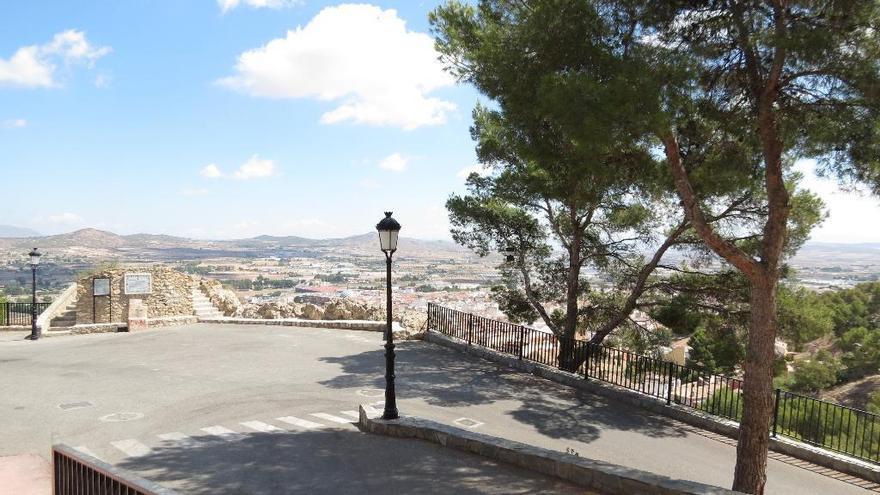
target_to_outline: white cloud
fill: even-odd
[[[260,159],[258,155],[254,155],[237,170],[232,175],[233,178],[241,180],[245,180],[255,178],[263,178],[272,176],[276,174],[276,166],[274,160]]]
[[[8,59],[0,58],[0,86],[7,86],[29,88],[44,88],[57,87],[61,83],[56,79],[57,62],[63,62],[65,66],[82,65],[91,68],[98,59],[106,55],[112,51],[110,47],[97,47],[89,43],[83,31],[69,30],[55,34],[51,41],[41,45],[32,45],[21,47]]]
[[[396,172],[400,172],[404,171],[407,167],[408,163],[408,159],[404,157],[398,153],[393,153],[379,162],[379,167],[383,169]]]
[[[16,128],[22,128],[27,126],[28,124],[27,120],[19,118],[20,119],[12,119],[6,120],[0,123],[0,127],[9,129]]]
[[[216,164],[210,163],[212,164],[207,165],[201,169],[200,174],[201,176],[209,178],[218,178],[222,176],[222,174]]]
[[[182,195],[192,197],[199,196],[203,196],[208,194],[208,190],[204,188],[185,188],[180,191]]]
[[[298,5],[302,3],[300,0],[216,0],[223,13],[225,13],[243,4],[253,8],[269,8],[276,9]]]
[[[491,172],[491,167],[487,167],[481,164],[475,164],[471,166],[462,169],[455,175],[459,178],[465,178],[469,177],[471,173],[476,173],[482,175],[486,174],[487,172]]]
[[[81,223],[84,220],[81,216],[74,213],[68,212],[62,212],[62,213],[51,215],[47,218],[47,223],[59,224],[63,224],[68,225]]]
[[[111,82],[111,77],[105,74],[98,74],[94,80],[94,84],[96,88],[106,88],[110,86]]]
[[[329,124],[347,121],[364,124],[397,126],[408,129],[445,123],[447,113],[455,109],[455,104],[428,95],[431,91],[454,84],[454,78],[444,71],[431,37],[426,34],[407,30],[403,19],[399,18],[395,9],[383,10],[377,6],[344,4],[323,9],[307,25],[288,32],[286,37],[272,40],[262,47],[247,51],[239,56],[236,66],[237,74],[220,80],[220,84],[254,96],[273,98],[308,98],[337,103],[337,107],[321,115],[321,122]]]
[[[272,160],[266,159],[262,159],[256,154],[230,174],[223,173],[216,164],[212,163],[202,168],[199,175],[208,178],[230,178],[240,180],[245,180],[257,178],[265,178],[277,175],[277,168],[276,163]]]

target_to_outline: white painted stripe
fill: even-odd
[[[123,440],[111,442],[113,446],[130,457],[137,457],[147,455],[151,453],[151,449],[137,440],[135,439],[127,439]]]
[[[352,420],[324,413],[312,413],[311,416],[315,417],[329,421],[342,424],[351,424]]]
[[[197,442],[191,437],[183,433],[179,432],[170,432],[157,435],[157,437],[162,440],[179,444],[184,445],[191,445]]]
[[[103,461],[104,460],[99,457],[93,452],[85,446],[76,446],[78,447],[74,447],[74,449],[84,454]]]
[[[231,440],[241,436],[241,435],[232,430],[218,425],[202,428],[200,429],[210,435],[217,436],[225,440]]]
[[[259,421],[249,421],[240,423],[242,425],[253,430],[265,433],[283,432],[284,430],[273,425]]]
[[[355,419],[355,420],[359,420],[360,416],[358,411],[350,410],[348,411],[341,411],[340,413],[344,415],[349,416]]]
[[[276,418],[279,421],[295,426],[299,428],[310,429],[323,428],[324,425],[295,417],[291,416],[282,417]]]

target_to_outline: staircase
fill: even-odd
[[[69,327],[76,325],[76,299],[67,304],[50,322],[50,328]]]
[[[203,293],[198,284],[194,284],[192,287],[192,296],[194,312],[195,315],[200,318],[220,318],[225,317],[223,313],[213,305],[206,295]]]

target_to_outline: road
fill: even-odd
[[[325,329],[201,324],[134,333],[60,337],[31,342],[0,338],[0,410],[5,426],[0,434],[0,455],[35,453],[46,455],[52,442],[64,442],[162,484],[189,493],[268,493],[279,489],[329,493],[362,492],[487,493],[572,492],[572,486],[426,443],[360,434],[351,423],[358,404],[382,401],[384,362],[381,337],[378,333]],[[725,486],[731,483],[735,449],[730,441],[651,413],[513,371],[430,343],[415,341],[398,345],[398,403],[401,413],[419,416],[510,439],[684,479]],[[863,488],[777,460],[769,461],[767,494],[865,494]]]

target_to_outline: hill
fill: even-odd
[[[150,252],[155,259],[181,259],[186,257],[187,253],[211,251],[223,251],[222,256],[233,256],[237,253],[252,256],[256,253],[269,256],[276,250],[334,251],[339,250],[355,253],[378,251],[378,240],[375,232],[341,238],[313,239],[296,236],[273,236],[263,235],[247,239],[225,240],[200,240],[166,235],[144,234],[121,235],[93,228],[86,228],[63,234],[44,236],[31,236],[15,238],[0,238],[0,249],[11,251],[27,250],[35,246],[45,251],[49,250],[73,252],[83,254],[93,250],[97,256],[105,256],[110,252],[116,252],[123,257],[136,252]],[[423,240],[400,237],[400,251],[409,255],[418,256],[430,254],[435,255],[468,255],[469,251],[449,241],[435,240]]]
[[[0,225],[0,238],[22,238],[37,237],[41,235],[40,233],[36,231],[31,229],[7,225]]]

